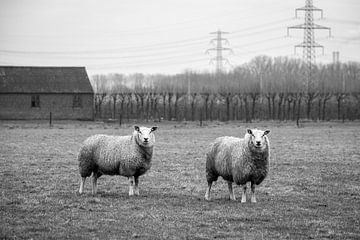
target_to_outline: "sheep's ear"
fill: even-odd
[[[253,134],[251,129],[248,129],[246,130],[248,134],[252,135]]]
[[[158,127],[156,126],[155,126],[151,128],[151,132],[156,131]]]
[[[264,132],[264,136],[270,133],[270,130],[265,130]]]
[[[134,129],[139,132],[140,132],[140,130],[139,126],[134,126]]]

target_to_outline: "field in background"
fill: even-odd
[[[159,127],[156,136],[157,141],[154,152],[152,169],[140,179],[140,196],[128,197],[127,178],[104,176],[98,180],[99,187],[97,196],[91,196],[91,181],[86,182],[84,195],[76,195],[80,182],[76,156],[81,143],[88,136],[99,133],[126,135],[132,132],[132,125],[120,126],[109,124],[81,122],[56,122],[50,129],[46,122],[15,122],[1,121],[0,126],[0,174],[1,178],[0,239],[126,239],[132,238],[143,239],[329,239],[360,239],[360,233],[360,123],[307,123],[301,128],[296,128],[293,123],[283,124],[272,122],[248,124],[237,122],[227,123],[210,123],[203,128],[191,123],[156,123]],[[257,189],[257,204],[234,202],[228,200],[227,184],[221,179],[213,186],[212,201],[206,202],[203,198],[206,189],[204,152],[210,141],[222,135],[243,136],[246,126],[271,129],[270,138],[272,150],[270,173],[267,179]],[[234,187],[239,200],[240,187]]]

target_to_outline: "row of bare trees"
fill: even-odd
[[[148,93],[124,93],[107,95],[103,94],[96,94],[96,114],[98,118],[114,118],[148,120],[157,120],[161,121],[161,119],[182,121],[180,120],[219,120],[223,121],[234,120],[239,120],[250,121],[254,119],[267,120],[296,120],[300,105],[300,117],[315,120],[347,119],[351,120],[360,119],[360,93],[344,94],[346,95],[328,93],[324,94],[309,95],[301,93],[283,93],[267,94],[261,95],[257,93],[193,93],[189,95],[186,93],[175,93],[171,92],[157,93],[150,92]]]
[[[127,76],[120,74],[98,75],[93,76],[92,83],[96,93],[95,101],[96,111],[96,116],[100,118],[110,118],[155,120],[219,120],[223,121],[234,120],[250,121],[254,119],[263,119],[294,120],[298,117],[317,120],[346,119],[360,119],[360,67],[359,63],[334,64],[314,66],[311,82],[304,76],[305,71],[303,63],[298,60],[280,57],[275,59],[265,56],[258,56],[248,63],[238,67],[228,73],[198,73],[189,71],[175,75],[151,75],[135,74]]]

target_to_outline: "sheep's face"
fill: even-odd
[[[155,136],[153,132],[158,128],[156,127],[149,128],[145,127],[141,127],[135,126],[135,130],[137,139],[139,144],[146,147],[150,147],[154,145],[155,141]]]
[[[267,146],[267,136],[266,136],[270,131],[268,130],[264,131],[256,129],[250,130],[252,129],[247,129],[247,134],[249,134],[249,144],[251,148],[258,150],[260,150],[260,151],[266,148]]]

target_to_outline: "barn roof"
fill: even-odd
[[[16,66],[0,66],[0,93],[94,93],[88,77],[85,67],[38,67]]]

